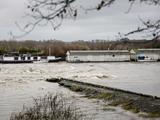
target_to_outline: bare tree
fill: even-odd
[[[137,29],[126,34],[124,35],[127,36],[131,34],[142,32],[144,32],[148,35],[147,36],[154,38],[152,39],[155,40],[160,39],[160,19],[156,21],[150,21],[152,20],[145,21],[141,20],[143,24],[143,26],[137,28]]]
[[[33,19],[32,22],[27,24],[24,28],[26,31],[25,32],[27,33],[31,31],[38,25],[44,25],[50,23],[55,31],[60,25],[61,25],[63,20],[66,18],[71,18],[73,19],[77,17],[79,10],[80,6],[79,6],[76,4],[78,0],[29,0],[27,8],[29,9],[29,11],[27,15]],[[159,19],[155,21],[150,20],[146,21],[141,20],[143,24],[142,26],[137,28],[137,30],[134,30],[124,35],[127,36],[131,34],[142,32],[146,32],[147,34],[151,36],[151,34],[154,39],[159,39],[160,37],[160,19]],[[100,10],[105,7],[108,7],[115,3],[116,0],[100,0],[98,4],[96,4],[94,8],[85,9],[88,10]],[[160,5],[160,0],[129,0],[127,1],[131,4],[130,5],[127,12],[129,12],[135,2],[136,1],[140,1],[138,2],[143,3],[151,5]],[[83,7],[82,5],[81,8]]]

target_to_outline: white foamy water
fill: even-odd
[[[73,100],[77,101],[78,106],[80,106],[83,110],[95,115],[96,120],[115,120],[119,119],[124,120],[143,119],[136,116],[121,109],[116,109],[116,111],[102,111],[103,108],[100,102],[95,102],[82,97],[76,93],[69,91],[69,90],[59,86],[55,83],[49,83],[45,81],[46,78],[59,77],[69,78],[81,81],[89,82],[91,83],[109,86],[128,90],[148,94],[155,95],[160,97],[160,63],[90,63],[74,64],[62,62],[63,63],[51,63],[29,64],[0,64],[0,120],[8,120],[11,113],[15,111],[19,111],[22,108],[23,104],[29,104],[32,102],[32,98],[35,97],[42,96],[48,93],[48,92],[56,94],[57,92],[61,92],[70,97],[73,97]]]

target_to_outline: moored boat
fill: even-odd
[[[158,58],[155,59],[155,58],[148,56],[143,55],[139,55],[137,58],[137,61],[140,62],[153,62],[158,61]]]
[[[61,57],[57,57],[57,58],[54,56],[48,56],[47,59],[48,63],[54,62],[58,62],[61,61],[62,58]]]
[[[17,55],[15,56],[7,54],[2,56],[1,57],[0,63],[6,64],[10,64],[21,63],[33,63],[33,61],[31,57],[32,56],[24,55]]]

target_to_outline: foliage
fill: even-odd
[[[6,50],[1,48],[0,51],[0,55],[2,55],[8,52]]]
[[[38,50],[32,48],[22,47],[19,49],[19,53],[21,54],[25,54],[29,53],[34,54],[41,52],[38,48]]]

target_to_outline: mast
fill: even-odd
[[[49,46],[49,56],[51,56],[51,48]]]

